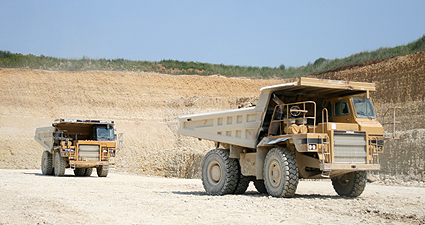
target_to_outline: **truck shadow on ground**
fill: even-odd
[[[304,194],[306,195],[300,194],[295,194],[295,196],[291,198],[294,199],[298,199],[296,198],[305,199],[322,199],[320,200],[329,199],[351,199],[353,198],[344,197],[336,195],[329,195],[309,194]],[[209,195],[205,192],[201,191],[187,191],[189,192],[181,191],[174,191],[170,193],[172,193],[178,195],[185,195],[206,196],[211,196],[218,197],[220,196]],[[267,197],[274,198],[267,194],[263,194],[258,192],[252,191],[250,191],[243,194],[239,194],[236,196],[247,196],[260,198]]]
[[[88,176],[77,176],[73,174],[66,174],[62,176],[48,175],[44,175],[41,173],[31,172],[33,173],[27,172],[23,172],[23,174],[28,175],[32,175],[46,177],[70,177],[87,178],[91,178],[96,177],[98,176],[92,176],[94,175]]]

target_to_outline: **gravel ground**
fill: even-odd
[[[380,184],[368,184],[363,194],[357,198],[343,198],[336,195],[329,180],[317,181],[300,181],[295,198],[275,198],[259,194],[251,183],[245,195],[206,196],[200,179],[185,179],[154,177],[130,174],[117,173],[112,170],[107,178],[99,178],[94,174],[90,177],[75,177],[71,170],[67,170],[65,177],[43,176],[39,170],[9,170],[1,169],[0,174],[0,224],[166,224],[308,224],[425,224],[425,187],[388,186]]]

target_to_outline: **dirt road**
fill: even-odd
[[[214,224],[339,224],[343,223],[354,224],[425,224],[425,188],[415,187],[388,186],[368,184],[364,193],[359,198],[343,198],[336,195],[329,181],[300,181],[295,198],[285,199],[273,198],[266,195],[259,194],[251,184],[245,195],[206,196],[200,179],[185,179],[152,177],[111,172],[107,178],[89,177],[74,177],[71,170],[67,170],[67,175],[63,177],[45,176],[41,175],[39,170],[4,170],[0,171],[0,224]]]

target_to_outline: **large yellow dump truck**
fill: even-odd
[[[42,174],[49,175],[63,176],[65,172],[65,168],[69,168],[73,169],[76,176],[91,176],[93,168],[96,168],[99,177],[107,177],[109,169],[109,159],[115,156],[118,149],[117,142],[117,137],[114,130],[114,121],[90,120],[58,119],[53,122],[52,126],[37,128],[35,134],[35,140],[41,144],[46,150],[42,153],[41,166]],[[123,140],[119,138],[119,144]]]
[[[366,184],[366,171],[375,171],[380,169],[378,154],[384,151],[383,127],[377,120],[373,104],[368,92],[375,91],[374,83],[352,82],[306,78],[299,78],[296,82],[266,87],[262,88],[257,105],[253,107],[211,113],[183,116],[179,118],[180,122],[178,133],[215,142],[216,148],[207,153],[202,164],[202,181],[207,194],[218,195],[245,192],[251,180],[259,192],[266,193],[276,197],[294,197],[300,178],[315,179],[330,178],[336,192],[342,196],[357,197],[363,192]]]

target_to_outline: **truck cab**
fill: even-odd
[[[112,126],[104,125],[93,125],[90,129],[90,140],[103,141],[115,141],[115,138],[114,129]]]

